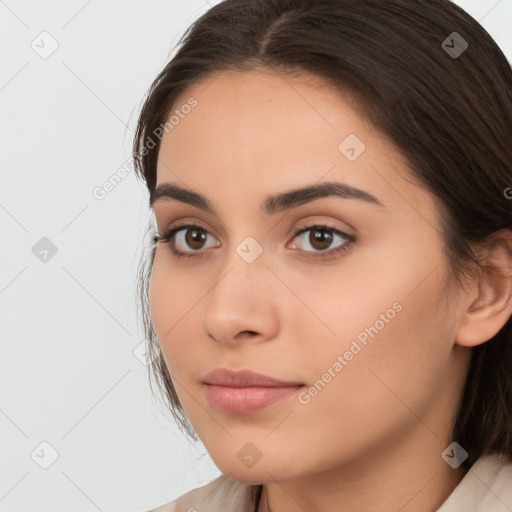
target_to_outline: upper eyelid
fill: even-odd
[[[201,225],[203,221],[199,221],[194,217],[183,216],[183,217],[171,222],[162,221],[161,224],[164,224],[163,232],[176,227],[180,228],[192,225],[196,225],[211,233],[211,229]],[[349,231],[352,230],[357,233],[357,228],[346,221],[339,219],[336,221],[328,221],[322,220],[310,219],[305,221],[303,220],[298,221],[299,225],[305,222],[304,227],[294,228],[290,228],[289,233],[314,226],[319,225],[325,225],[334,222],[340,222],[349,227]],[[308,217],[315,217],[332,216],[331,212],[330,213],[312,214],[305,216]],[[331,229],[335,229],[349,235],[346,229],[342,227],[328,226]],[[233,231],[222,222],[221,232],[226,229],[231,232]],[[157,225],[159,224],[157,216],[155,214],[155,220]],[[212,229],[218,231],[217,227]]]
[[[294,232],[294,234],[309,230],[315,227],[322,227],[325,229],[329,229],[343,233],[349,236],[353,236],[342,228],[337,227],[329,225],[329,222],[323,221],[308,221],[310,222],[301,227],[290,230],[290,232]],[[166,232],[172,230],[177,231],[193,227],[197,227],[202,229],[210,234],[212,234],[210,229],[203,226],[198,222],[194,221],[177,221],[171,223],[160,232]]]
[[[346,235],[348,237],[353,236],[343,230],[337,227],[331,226],[327,223],[323,222],[313,222],[312,224],[308,224],[301,228],[297,228],[294,232],[295,236],[304,232],[312,230],[315,228],[330,230]]]

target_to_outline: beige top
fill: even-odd
[[[512,464],[504,456],[492,455],[484,455],[477,460],[442,505],[437,512],[512,512]],[[148,512],[254,512],[262,490],[262,486],[245,484],[236,481],[223,474],[210,483],[187,492],[173,501]]]

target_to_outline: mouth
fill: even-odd
[[[233,371],[226,369],[217,369],[207,375],[203,380],[208,400],[219,412],[235,414],[250,414],[263,409],[277,402],[295,395],[304,384],[297,382],[284,381],[268,376],[247,370]]]

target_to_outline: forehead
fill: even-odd
[[[319,181],[326,177],[368,190],[386,201],[392,190],[385,190],[385,180],[397,181],[397,171],[408,169],[403,156],[386,138],[353,110],[342,94],[325,85],[318,78],[305,75],[295,77],[256,70],[242,73],[229,71],[210,76],[186,89],[176,101],[170,114],[175,116],[172,128],[163,135],[157,163],[157,183],[172,182],[200,191],[216,200],[217,191],[232,195],[241,193],[265,196],[270,192]],[[340,148],[346,140],[355,141],[365,149],[357,159],[349,160]],[[395,187],[411,187],[410,183],[404,182]],[[194,103],[193,108],[183,108]]]
[[[197,104],[185,115],[180,115],[180,121],[172,130],[171,143],[181,137],[184,126],[188,128],[186,135],[197,135],[208,133],[209,137],[205,144],[210,140],[231,136],[235,140],[243,140],[248,143],[252,140],[256,145],[278,138],[280,144],[287,139],[295,140],[302,135],[310,137],[328,131],[334,132],[349,129],[361,132],[372,128],[351,109],[347,101],[338,93],[322,84],[318,78],[307,75],[295,76],[281,75],[267,71],[253,70],[245,73],[228,71],[209,77],[188,87],[176,100],[170,114],[177,113],[181,110],[189,110],[185,105],[193,99]]]

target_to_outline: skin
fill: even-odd
[[[193,96],[199,104],[163,137],[158,159],[157,184],[173,183],[206,196],[218,212],[217,216],[176,200],[157,201],[153,209],[160,234],[174,222],[197,223],[209,233],[204,245],[187,246],[182,236],[175,238],[179,251],[204,253],[186,260],[173,257],[169,244],[158,243],[150,283],[150,306],[155,330],[177,393],[190,421],[218,468],[239,482],[265,484],[258,511],[267,511],[267,497],[272,511],[320,511],[427,512],[437,510],[464,476],[463,466],[453,470],[440,456],[450,442],[458,401],[467,373],[472,348],[497,333],[511,313],[510,286],[493,289],[493,280],[468,282],[467,290],[456,295],[443,251],[438,210],[433,195],[416,184],[408,173],[406,160],[391,143],[351,109],[348,101],[310,76],[291,78],[257,70],[241,73],[227,72],[189,87],[175,104],[176,108]],[[249,369],[279,379],[313,385],[351,345],[358,334],[375,323],[396,302],[403,307],[308,404],[301,404],[295,395],[251,415],[219,413],[207,400],[202,378],[214,368]],[[354,199],[327,196],[278,214],[264,215],[259,205],[271,194],[325,181],[343,182],[375,195],[383,206]],[[347,251],[327,260],[320,255],[348,242],[335,234],[331,245],[317,252],[308,235],[294,236],[299,229],[325,223],[356,238]],[[367,147],[355,161],[349,161],[337,148],[348,134],[355,134]],[[263,253],[249,265],[235,249],[249,235],[263,247]],[[263,456],[249,468],[236,455],[250,441]],[[493,257],[505,266],[511,263],[510,246],[497,244]]]

